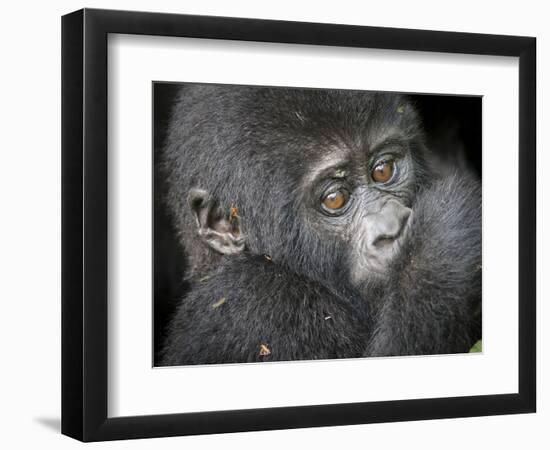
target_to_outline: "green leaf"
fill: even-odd
[[[482,341],[480,340],[478,340],[469,351],[471,353],[481,352],[482,350]]]

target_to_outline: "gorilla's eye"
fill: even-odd
[[[394,162],[391,160],[387,161],[381,161],[375,165],[371,173],[372,180],[378,183],[385,183],[389,181],[392,177],[394,172]]]
[[[347,202],[349,198],[349,194],[347,190],[341,188],[341,189],[334,191],[329,192],[322,196],[322,207],[327,213],[334,214],[340,212]]]

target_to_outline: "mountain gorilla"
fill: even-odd
[[[167,188],[165,201],[187,258],[190,289],[179,303],[162,350],[160,365],[174,365],[466,352],[481,335],[481,194],[478,180],[464,171],[443,170],[426,147],[417,112],[405,96],[357,91],[194,85],[181,85],[175,100],[164,146],[161,169]]]

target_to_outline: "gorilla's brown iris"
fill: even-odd
[[[341,191],[337,191],[330,193],[323,198],[323,203],[326,208],[330,210],[337,210],[342,208],[346,202],[346,198],[345,194]]]
[[[393,175],[394,167],[392,161],[382,161],[376,165],[373,169],[371,175],[373,180],[378,183],[384,183],[390,180]]]

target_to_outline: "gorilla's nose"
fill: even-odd
[[[369,242],[369,247],[374,251],[384,251],[385,247],[390,247],[402,234],[411,215],[412,210],[395,200],[389,200],[377,214],[373,214],[367,224],[367,238]]]

